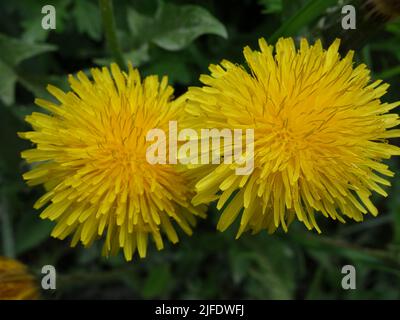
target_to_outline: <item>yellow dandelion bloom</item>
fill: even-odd
[[[35,300],[39,298],[39,292],[34,278],[28,271],[25,265],[15,260],[0,256],[0,300]]]
[[[50,84],[47,89],[60,103],[56,104],[37,98],[34,103],[47,110],[48,114],[35,112],[25,118],[32,125],[33,131],[18,134],[35,143],[35,148],[22,152],[22,157],[35,165],[33,169],[23,175],[30,186],[43,184],[47,192],[33,205],[37,209],[47,205],[40,217],[57,221],[52,237],[63,239],[73,233],[71,246],[75,246],[80,240],[85,247],[91,245],[93,241],[104,235],[103,255],[114,254],[122,247],[126,259],[130,261],[137,248],[140,257],[145,257],[149,234],[160,251],[163,247],[162,233],[173,243],[178,242],[178,237],[172,222],[177,223],[187,234],[191,235],[196,215],[203,216],[203,211],[189,204],[194,190],[190,177],[181,167],[167,164],[150,164],[145,157],[149,142],[145,138],[149,129],[158,128],[168,133],[168,121],[180,121],[184,103],[182,99],[172,100],[173,88],[167,84],[167,77],[163,77],[160,82],[157,76],[148,76],[142,81],[138,71],[130,66],[128,73],[122,72],[115,63],[109,68],[91,69],[92,81],[81,71],[76,78],[70,75],[69,82],[72,90],[66,93]]]
[[[400,136],[400,129],[388,130],[399,124],[399,115],[387,112],[400,104],[400,103],[382,103],[380,99],[388,89],[388,85],[377,81],[371,82],[368,68],[363,64],[353,68],[353,51],[341,58],[338,51],[340,41],[336,40],[326,51],[319,40],[311,46],[305,38],[301,40],[299,50],[291,38],[280,38],[275,49],[263,39],[258,40],[261,51],[253,51],[248,47],[244,48],[244,56],[250,70],[225,60],[218,65],[210,65],[211,75],[202,75],[200,79],[204,86],[189,88],[187,95],[187,111],[194,119],[187,125],[193,127],[254,129],[254,155],[244,153],[244,157],[254,157],[254,171],[246,176],[235,175],[235,164],[204,165],[196,186],[197,194],[193,200],[193,204],[206,203],[214,199],[218,200],[217,208],[223,210],[217,228],[223,232],[241,214],[240,226],[237,236],[248,229],[254,233],[264,229],[274,232],[280,225],[286,232],[290,223],[296,218],[308,228],[320,231],[315,218],[316,213],[344,222],[343,215],[360,222],[368,211],[375,216],[379,213],[369,198],[373,191],[387,197],[386,191],[381,187],[390,185],[385,176],[390,177],[394,175],[382,161],[400,153],[399,148],[388,144],[387,138]]]

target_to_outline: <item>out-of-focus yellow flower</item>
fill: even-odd
[[[246,46],[244,53],[249,69],[225,60],[219,65],[210,65],[211,75],[202,75],[200,79],[204,86],[189,88],[187,110],[192,119],[188,126],[195,127],[242,129],[254,128],[254,171],[248,176],[235,175],[235,166],[226,164],[204,166],[196,186],[197,194],[192,201],[195,205],[217,199],[217,208],[223,210],[217,228],[223,232],[241,214],[238,238],[246,229],[256,233],[263,229],[274,232],[280,225],[286,232],[290,223],[296,218],[308,228],[320,231],[315,218],[316,214],[344,222],[343,215],[360,222],[368,211],[375,216],[379,213],[369,198],[373,191],[387,197],[386,191],[381,187],[391,185],[385,177],[394,175],[382,161],[400,153],[399,148],[389,144],[386,139],[400,136],[400,129],[389,130],[399,124],[399,115],[388,112],[400,103],[382,103],[380,99],[387,91],[388,85],[377,81],[371,82],[369,69],[363,64],[353,68],[353,52],[349,52],[343,59],[338,52],[340,40],[336,40],[326,51],[319,40],[312,46],[304,38],[298,50],[292,38],[280,38],[275,49],[263,39],[259,40],[261,51],[254,51]]]
[[[140,257],[145,257],[149,234],[159,250],[163,248],[162,232],[166,234],[171,242],[176,243],[179,239],[172,222],[177,223],[187,234],[191,234],[196,221],[195,216],[203,216],[202,210],[194,208],[190,203],[193,193],[193,186],[189,177],[181,167],[168,164],[150,164],[145,157],[150,143],[145,140],[149,129],[159,128],[168,134],[169,121],[179,121],[183,113],[183,99],[172,100],[173,89],[165,76],[160,82],[157,76],[149,76],[142,81],[138,71],[130,66],[128,73],[122,72],[116,64],[111,64],[111,74],[108,68],[91,70],[93,82],[81,71],[76,78],[70,75],[69,82],[72,90],[66,93],[56,87],[48,86],[48,91],[59,101],[59,105],[37,98],[35,103],[47,110],[49,114],[35,112],[25,119],[33,126],[33,131],[20,133],[20,137],[31,140],[36,148],[22,152],[22,157],[34,165],[34,169],[23,175],[30,186],[44,184],[47,191],[33,206],[38,209],[48,204],[40,217],[58,221],[51,235],[62,240],[73,232],[72,246],[80,241],[86,246],[105,234],[103,254],[115,253],[122,247],[126,258],[130,261],[137,248]]]
[[[39,298],[39,291],[36,283],[34,278],[28,271],[26,266],[19,262],[15,260],[3,257],[0,257],[0,300],[34,300]]]

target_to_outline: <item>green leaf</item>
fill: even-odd
[[[11,105],[14,101],[14,96],[15,84],[17,80],[17,77],[12,68],[11,68],[5,63],[0,60],[0,98],[6,106],[7,105]]]
[[[27,89],[35,95],[33,96],[51,100],[55,98],[46,90],[46,86],[49,84],[56,86],[61,89],[68,91],[69,89],[68,81],[66,76],[50,75],[43,75],[27,74],[20,72],[18,74],[18,81]]]
[[[49,34],[54,32],[60,34],[65,31],[67,25],[71,24],[70,7],[71,0],[54,0],[50,1],[46,0],[36,0],[34,1],[26,0],[13,1],[19,14],[23,32],[20,38],[28,42],[32,43],[45,40]],[[43,29],[41,23],[44,16],[41,11],[42,7],[48,4],[53,5],[56,9],[56,29],[54,30],[49,29],[47,30]],[[87,1],[78,1],[82,3]]]
[[[98,6],[94,5],[91,1],[76,1],[74,8],[74,14],[78,31],[81,33],[84,33],[94,40],[100,40],[101,36],[101,29],[100,12]]]
[[[137,41],[138,39],[147,40],[152,40],[150,39],[152,28],[156,29],[155,28],[155,22],[153,18],[142,14],[131,8],[129,8],[127,13],[128,25],[131,32],[131,36],[132,36],[134,41]]]
[[[228,37],[226,29],[222,23],[220,22],[205,9],[201,7],[193,5],[186,5],[178,6],[173,4],[160,2],[156,13],[154,17],[148,17],[140,14],[132,9],[128,9],[128,23],[133,36],[137,38],[142,42],[152,42],[164,49],[172,51],[180,50],[184,48],[201,35],[208,34],[212,34],[220,36],[224,38]]]
[[[0,59],[5,63],[12,67],[18,65],[22,61],[26,59],[34,56],[38,54],[54,50],[56,49],[53,45],[45,44],[40,44],[30,43],[6,36],[7,35],[0,34],[0,52],[2,53]]]
[[[148,50],[148,45],[147,43],[136,49],[134,49],[127,52],[123,53],[124,60],[131,63],[134,67],[138,67],[142,65],[150,60],[150,58]],[[93,61],[97,64],[101,66],[108,66],[111,62],[115,61],[112,58],[108,57],[106,58],[95,58]]]
[[[140,47],[140,48],[128,51],[129,52],[124,53],[124,57],[126,61],[130,62],[133,66],[137,67],[142,65],[150,60],[148,44],[146,44]]]
[[[168,75],[169,83],[178,83],[186,85],[190,83],[194,80],[193,75],[187,61],[186,62],[185,57],[181,57],[174,54],[169,53],[164,55],[158,59],[153,60],[152,63],[147,65],[144,69],[145,74],[151,75],[152,74],[164,75]]]
[[[204,34],[213,34],[218,35],[224,38],[228,37],[227,32],[224,26],[204,8],[192,5],[178,6],[170,4],[162,4],[159,8],[155,18],[158,22],[159,32],[153,40],[159,46],[167,50],[179,50],[185,47],[196,38]]]
[[[265,8],[262,11],[262,13],[266,14],[277,13],[282,11],[282,0],[258,0],[259,4]]]
[[[32,103],[33,104],[19,105],[14,105],[13,108],[9,108],[9,109],[14,116],[22,123],[25,123],[25,117],[30,114],[31,114],[36,111],[38,111],[38,106],[37,106]]]
[[[277,41],[279,37],[288,36],[294,36],[304,27],[308,25],[322,14],[323,14],[326,9],[336,4],[337,4],[337,0],[309,0],[303,7],[281,25],[281,27],[269,38],[269,42],[273,43]]]
[[[0,98],[4,103],[6,105],[11,105],[14,101],[14,95],[15,85],[18,79],[18,75],[15,69],[20,62],[38,54],[50,51],[55,50],[54,46],[46,44],[37,44],[25,42],[18,39],[12,38],[2,34],[0,34],[0,50],[1,54],[0,59]]]
[[[22,35],[22,39],[28,42],[32,43],[38,41],[45,41],[51,29],[44,29],[41,24],[42,22],[43,15],[35,14],[32,18],[28,19],[24,19],[21,23],[24,30],[25,30],[23,34]]]

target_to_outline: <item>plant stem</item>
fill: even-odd
[[[113,13],[113,9],[112,0],[99,0],[99,4],[101,13],[103,26],[108,47],[115,61],[121,68],[126,69],[126,65],[122,53],[121,49],[118,42],[116,31],[116,26],[114,17]]]

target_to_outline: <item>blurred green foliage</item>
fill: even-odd
[[[1,255],[16,256],[30,266],[38,275],[43,264],[54,264],[58,271],[58,290],[43,293],[45,298],[130,298],[206,298],[269,299],[400,299],[400,170],[399,159],[390,160],[390,165],[397,173],[387,199],[374,197],[381,214],[377,218],[367,217],[361,225],[350,221],[344,225],[320,219],[323,236],[308,232],[303,226],[295,222],[287,233],[248,235],[234,241],[234,227],[222,234],[215,231],[218,212],[212,206],[207,221],[200,221],[193,237],[182,236],[179,245],[169,245],[161,252],[151,249],[147,259],[126,263],[121,255],[107,259],[101,257],[99,243],[90,248],[70,248],[68,242],[50,239],[51,222],[41,220],[32,205],[42,192],[41,188],[28,189],[20,176],[28,167],[20,158],[19,152],[30,145],[16,137],[16,132],[28,129],[22,118],[37,108],[32,104],[35,96],[49,98],[44,86],[51,83],[66,89],[66,75],[95,66],[107,64],[113,60],[105,44],[99,7],[97,1],[47,0],[7,0],[0,3],[0,128],[0,173]],[[207,72],[208,65],[226,58],[239,63],[243,61],[242,50],[244,44],[256,48],[258,38],[262,36],[274,42],[280,36],[306,37],[310,40],[321,37],[323,42],[342,35],[335,32],[340,26],[340,8],[346,1],[328,0],[277,0],[193,1],[119,0],[113,2],[118,38],[125,59],[141,69],[142,74],[167,74],[178,96],[190,85],[198,85],[199,74]],[[372,77],[383,79],[393,85],[387,96],[388,101],[400,100],[400,21],[392,20],[368,37],[369,30],[356,30],[352,36],[362,33],[363,42],[357,42],[356,61],[368,64],[372,71]],[[344,291],[341,287],[341,267],[352,263],[357,269],[357,290]],[[46,4],[53,4],[57,11],[57,30],[42,30],[41,25],[41,7]],[[365,6],[356,11],[362,15],[369,11]]]

